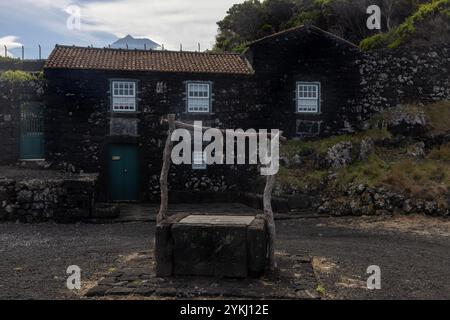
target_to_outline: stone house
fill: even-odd
[[[162,150],[166,129],[161,123],[161,117],[169,113],[175,113],[178,119],[187,122],[202,120],[205,125],[232,129],[239,128],[279,128],[290,138],[331,134],[350,129],[353,122],[357,120],[352,107],[359,94],[359,69],[355,63],[359,54],[358,48],[345,40],[312,26],[301,26],[250,43],[244,54],[133,50],[66,46],[56,46],[44,66],[45,83],[43,110],[35,113],[42,119],[41,126],[35,128],[39,138],[34,140],[44,146],[32,158],[43,158],[54,167],[76,172],[99,173],[100,200],[147,200],[157,196]],[[223,192],[246,188],[253,173],[245,168],[229,166],[207,166],[197,164],[187,170],[181,166],[173,169],[171,187],[175,190]]]

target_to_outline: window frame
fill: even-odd
[[[298,81],[297,83],[296,81],[295,96],[295,109],[297,114],[320,114],[321,112],[321,83],[319,82],[312,82]],[[300,87],[302,86],[313,86],[317,88],[317,97],[313,98],[304,97],[302,98],[299,97],[300,91]],[[306,100],[312,100],[317,101],[317,108],[315,111],[305,110],[300,110],[300,106],[299,104],[301,99]]]
[[[185,93],[186,101],[186,113],[191,114],[211,114],[212,112],[212,82],[208,81],[187,81],[186,84],[186,89]],[[208,89],[207,91],[209,96],[205,97],[190,97],[189,92],[190,94],[190,87],[194,85],[207,85]],[[190,110],[189,102],[190,104],[190,99],[201,99],[208,100],[208,110],[206,111]]]
[[[110,111],[114,113],[134,113],[138,112],[138,93],[139,95],[138,87],[139,81],[131,79],[110,79]],[[133,98],[134,100],[134,108],[129,110],[118,110],[120,109],[115,110],[114,107],[114,99],[116,98]],[[128,95],[115,95],[114,92],[115,89],[114,86],[116,83],[121,84],[119,83],[126,84],[133,84],[134,90],[134,96]],[[120,90],[120,88],[117,89]],[[130,89],[129,87],[128,90]]]

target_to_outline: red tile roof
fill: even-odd
[[[223,53],[207,53],[193,52],[159,51],[131,50],[118,49],[62,46],[57,45],[52,52],[47,61],[44,68],[49,69],[55,68],[64,69],[114,70],[127,71],[172,72],[191,73],[243,74],[241,75],[247,75],[253,74],[253,69],[243,55]]]

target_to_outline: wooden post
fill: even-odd
[[[263,201],[264,213],[267,224],[268,231],[269,235],[268,248],[268,267],[271,272],[277,269],[277,264],[275,254],[276,231],[276,227],[274,217],[271,200],[272,200],[272,194],[276,179],[276,175],[269,175],[266,179],[266,185],[264,190]],[[282,137],[282,132],[279,132],[275,138],[278,139]],[[269,147],[270,150],[272,147],[272,140]]]
[[[276,227],[275,226],[274,216],[271,203],[272,195],[273,190],[276,176],[272,174],[271,176],[267,176],[265,189],[264,191],[263,200],[264,212],[269,234],[268,251],[269,264],[268,266],[271,271],[273,271],[277,268],[277,264],[275,256]]]
[[[173,144],[171,140],[171,136],[175,128],[175,114],[168,114],[168,120],[169,128],[164,150],[163,157],[163,162],[161,174],[160,178],[161,200],[160,208],[159,212],[157,216],[157,224],[165,220],[167,216],[168,210],[168,202],[169,198],[168,189],[168,177],[170,168],[171,160],[171,156],[172,148]]]

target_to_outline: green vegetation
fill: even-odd
[[[19,62],[20,60],[15,58],[0,56],[0,63],[3,62]]]
[[[326,294],[326,290],[325,287],[321,284],[319,284],[316,289],[317,293],[318,293],[323,296],[324,295]]]
[[[442,101],[435,103],[431,104],[424,107],[424,111],[430,123],[431,128],[433,133],[438,134],[446,133],[450,131],[450,101]]]
[[[434,0],[420,5],[417,11],[409,17],[400,25],[388,32],[374,35],[367,38],[360,42],[360,47],[364,50],[368,50],[387,47],[390,48],[395,48],[401,45],[409,43],[427,43],[429,38],[435,37],[440,40],[450,39],[449,33],[450,31],[450,0]]]
[[[324,179],[328,176],[328,172],[325,170],[315,170],[293,169],[289,169],[281,167],[277,177],[278,181],[280,181],[282,185],[288,185],[302,190],[310,187],[315,188],[320,186]]]
[[[440,201],[450,190],[450,143],[445,144],[428,151],[424,157],[414,156],[409,152],[415,148],[414,142],[411,142],[411,146],[395,147],[375,147],[374,152],[365,160],[361,161],[353,159],[353,163],[339,170],[327,169],[317,169],[322,167],[317,161],[325,156],[330,147],[344,141],[351,142],[356,152],[362,140],[370,139],[374,141],[381,141],[392,137],[386,128],[381,129],[373,129],[355,134],[338,136],[320,139],[297,141],[291,141],[282,147],[281,154],[289,159],[290,166],[286,168],[281,168],[278,181],[283,186],[289,186],[306,191],[316,187],[329,192],[342,192],[348,189],[349,184],[364,184],[372,187],[381,186],[388,186],[390,189],[408,193],[416,198]],[[426,117],[429,125],[428,131],[437,134],[445,134],[450,132],[450,101],[443,101],[424,106],[411,105],[385,111],[378,114],[369,122],[377,127],[383,127],[378,124],[390,121],[397,112],[414,116],[422,114]],[[301,163],[296,165],[294,159],[300,155]]]
[[[390,150],[382,148],[377,148],[375,152],[365,161],[359,161],[352,164],[335,172],[335,178],[324,187],[329,190],[345,191],[350,184],[364,184],[372,187],[385,185],[402,192],[406,192],[416,197],[429,200],[450,190],[450,146],[448,144],[432,150],[425,159],[418,160],[413,158],[398,150]],[[293,186],[302,190],[306,188],[315,187],[325,183],[327,177],[332,173],[331,171],[315,170],[310,168],[294,169],[281,168],[279,175],[279,182],[283,185]]]
[[[9,70],[4,72],[0,74],[0,81],[3,81],[13,83],[21,83],[30,81],[37,80],[42,77],[41,75],[37,76],[27,72],[19,70],[13,71]]]
[[[309,150],[314,151],[318,153],[323,153],[327,151],[331,147],[336,144],[341,142],[348,141],[355,143],[358,143],[366,139],[371,139],[375,141],[383,140],[391,137],[391,134],[384,128],[380,129],[371,129],[360,133],[336,136],[334,136],[322,139],[308,140],[293,140],[282,146],[281,150],[281,154],[288,157],[291,157],[296,154],[305,152]]]
[[[371,127],[379,127],[395,118],[396,114],[400,113],[409,116],[414,117],[422,114],[426,117],[432,133],[437,134],[442,134],[450,131],[450,101],[441,101],[424,106],[412,105],[407,105],[385,110],[377,114],[369,121]]]
[[[336,34],[356,44],[360,43],[364,49],[384,47],[394,47],[412,42],[413,38],[420,39],[420,43],[449,41],[449,0],[375,0],[371,3],[381,6],[382,22],[382,32],[372,31],[365,27],[368,16],[366,10],[368,5],[366,0],[247,0],[241,3],[233,5],[228,11],[224,19],[218,22],[219,29],[214,50],[219,51],[242,52],[248,43],[268,35],[294,27],[306,24],[312,24],[322,29]]]

